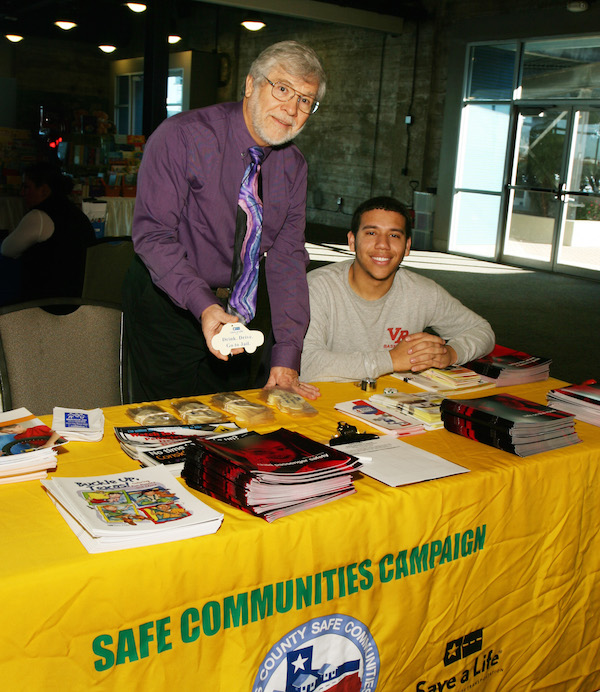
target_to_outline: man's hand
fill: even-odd
[[[238,317],[230,315],[218,304],[212,304],[203,311],[201,317],[201,324],[203,333],[208,347],[211,353],[219,359],[227,361],[229,357],[214,349],[212,345],[212,340],[215,335],[219,333],[224,324],[234,322],[239,322]],[[232,355],[242,353],[244,349],[235,349],[231,351]]]
[[[418,372],[432,367],[437,368],[444,368],[456,362],[457,356],[453,348],[446,345],[443,339],[438,336],[422,332],[409,335],[395,347],[390,352],[395,371],[409,371]]]
[[[295,392],[305,398],[314,400],[320,396],[320,392],[318,388],[312,384],[300,382],[297,371],[285,367],[278,366],[270,368],[270,376],[265,386],[265,389],[277,387],[278,386],[284,389]]]

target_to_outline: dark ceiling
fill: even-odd
[[[14,33],[49,38],[67,38],[85,43],[112,39],[122,44],[124,38],[131,35],[135,28],[135,22],[138,18],[123,5],[123,0],[0,0],[0,30],[1,34]],[[358,9],[400,17],[408,20],[421,19],[426,16],[425,0],[319,0],[343,8]],[[165,3],[178,16],[184,16],[191,6],[198,6],[198,0],[153,0]],[[52,24],[61,14],[78,22],[78,27],[69,32],[63,32]],[[214,9],[215,4],[206,5]]]

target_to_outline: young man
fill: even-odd
[[[318,388],[297,381],[302,344],[308,321],[307,256],[304,241],[307,164],[298,149],[290,143],[316,110],[325,90],[325,76],[319,58],[309,47],[287,40],[267,48],[255,60],[246,79],[243,100],[182,113],[164,121],[151,136],[146,146],[139,174],[132,237],[139,259],[134,262],[124,284],[125,329],[132,360],[133,399],[140,401],[218,392],[262,386],[285,386],[308,398],[318,397]],[[238,313],[232,305],[233,267],[239,266],[240,252],[246,253],[247,244],[235,239],[241,183],[258,155],[262,187],[257,182],[252,203],[242,200],[255,218],[263,218],[258,243],[251,243],[261,260],[255,317],[248,317],[249,328],[262,330],[268,345],[272,324],[273,342],[271,354],[264,353],[262,360],[237,351],[229,358],[212,348],[212,339],[226,323],[238,321]],[[246,283],[239,300],[246,305]],[[256,274],[248,284],[256,291]],[[255,254],[250,265],[259,266]]]
[[[348,238],[349,249],[355,252],[355,259],[333,263],[310,272],[308,276],[311,317],[302,355],[301,379],[308,382],[329,381],[350,381],[377,377],[395,371],[421,371],[430,367],[443,368],[452,364],[461,364],[491,351],[496,339],[488,322],[464,306],[433,281],[400,267],[402,260],[409,254],[411,242],[410,216],[405,206],[393,198],[376,197],[361,204],[354,213]],[[430,326],[438,335],[423,332]]]

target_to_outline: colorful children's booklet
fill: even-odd
[[[223,518],[222,514],[208,506],[189,491],[164,467],[154,467],[101,476],[54,478],[42,480],[43,485],[66,522],[89,552],[93,553],[162,543],[214,533],[219,528]]]

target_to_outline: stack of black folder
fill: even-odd
[[[526,456],[571,445],[580,441],[574,429],[574,416],[562,411],[508,394],[497,394],[489,396],[462,400],[444,399],[441,404],[442,419],[446,430],[520,456]]]

